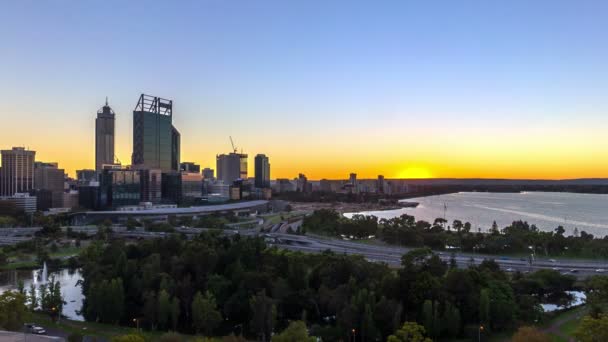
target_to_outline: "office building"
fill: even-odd
[[[299,173],[298,178],[296,180],[296,187],[298,192],[309,192],[310,189],[307,177],[303,174]]]
[[[65,188],[65,173],[63,169],[59,169],[57,163],[34,162],[34,181],[35,189],[40,190],[46,190],[63,192]]]
[[[181,172],[182,194],[183,200],[191,202],[196,199],[200,199],[202,197],[203,181],[203,177],[201,173],[195,172]]]
[[[239,178],[244,180],[248,178],[248,155],[246,154],[241,153],[237,155],[239,155],[240,163],[240,176]]]
[[[210,182],[207,186],[207,191],[209,195],[215,195],[220,196],[226,199],[227,201],[230,196],[230,185],[225,183],[221,181],[217,181],[215,182]]]
[[[162,203],[169,204],[181,204],[183,200],[182,191],[182,177],[180,172],[172,172],[162,173],[162,182],[161,187]]]
[[[357,174],[355,173],[350,173],[349,178],[349,182],[346,186],[350,192],[354,193],[358,193],[359,191],[359,185],[357,181]]]
[[[288,179],[276,179],[275,186],[275,191],[279,193],[289,192],[293,192],[297,190],[297,186]]]
[[[196,173],[200,173],[200,165],[197,164],[193,162],[183,162],[181,163],[180,164],[180,171],[185,172]]]
[[[227,184],[232,184],[236,180],[241,178],[242,172],[242,154],[234,153],[228,154],[223,154],[216,156],[217,179]],[[245,170],[247,166],[246,158],[245,154]],[[246,171],[245,174],[246,177]]]
[[[81,170],[76,170],[76,179],[78,183],[82,184],[86,184],[92,181],[97,181],[97,175],[95,170],[87,169],[83,169]]]
[[[36,196],[31,196],[27,193],[16,193],[10,196],[0,196],[0,215],[7,215],[11,216],[16,215],[22,213],[29,214],[33,214],[37,209],[37,200]]]
[[[163,172],[178,171],[179,167],[180,134],[172,124],[172,101],[160,98],[142,94],[133,113],[133,145],[132,164],[135,168],[142,169],[159,169]]]
[[[384,190],[385,184],[385,180],[383,175],[378,175],[377,182],[377,192],[379,193],[383,193],[386,191]]]
[[[138,205],[141,201],[141,197],[142,189],[139,170],[103,170],[100,176],[100,183],[99,206],[102,208],[116,208],[121,206]]]
[[[161,203],[162,195],[162,174],[161,170],[157,169],[139,169],[140,176],[141,188],[141,202],[149,202],[155,204]]]
[[[26,150],[24,147],[14,147],[10,150],[4,150],[0,151],[1,155],[2,166],[0,170],[0,196],[12,196],[17,193],[28,193],[29,191],[34,189],[34,173],[35,151]]]
[[[215,178],[214,175],[214,169],[206,168],[202,170],[203,178],[207,180],[211,180]]]
[[[100,201],[100,187],[99,182],[92,182],[78,186],[78,206],[82,208],[93,210],[98,210],[102,209],[102,205]]]
[[[115,114],[111,107],[108,105],[108,101],[106,97],[106,103],[102,108],[98,110],[95,125],[95,167],[97,172],[101,171],[104,164],[114,164],[115,132]]]
[[[254,182],[256,188],[270,188],[270,166],[269,159],[266,155],[262,154],[257,154],[254,161],[255,163],[255,184]]]

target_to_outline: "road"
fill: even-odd
[[[402,255],[406,254],[412,248],[368,244],[310,236],[305,236],[282,234],[265,234],[271,240],[273,245],[290,250],[314,253],[320,253],[326,250],[330,250],[336,253],[342,253],[350,255],[362,255],[370,262],[382,262],[395,267],[400,265]],[[484,260],[493,259],[500,265],[502,269],[508,272],[520,271],[525,273],[532,272],[542,269],[553,269],[565,274],[569,274],[581,279],[592,275],[603,274],[596,270],[608,269],[608,262],[574,259],[561,259],[553,261],[543,258],[535,260],[531,266],[527,259],[523,260],[519,258],[484,255],[465,253],[456,253],[454,257],[458,267],[464,268],[473,265],[477,265]],[[443,251],[434,252],[444,261],[449,262],[452,253]]]
[[[254,236],[261,235],[266,237],[267,242],[280,248],[310,253],[320,253],[327,250],[352,255],[362,255],[370,262],[382,262],[394,267],[400,266],[402,255],[406,254],[412,248],[391,246],[376,244],[368,244],[323,237],[295,235],[277,232],[273,233],[261,233],[256,229],[224,229],[223,234],[239,234],[247,236]],[[494,259],[502,268],[508,272],[520,271],[525,273],[543,269],[553,269],[565,274],[570,274],[580,279],[593,275],[602,274],[608,271],[608,263],[594,260],[570,259],[560,259],[553,261],[547,258],[537,258],[531,266],[527,259],[466,253],[455,253],[455,259],[457,266],[463,268],[473,265],[477,265],[487,259]],[[39,228],[13,228],[9,229],[0,229],[0,245],[12,244],[29,239]],[[148,232],[141,230],[128,231],[125,227],[113,226],[113,236],[121,238],[142,239],[169,237],[170,233],[154,232]],[[180,227],[175,230],[190,237],[196,236],[204,231],[209,231],[213,229]],[[72,227],[73,231],[85,232],[92,236],[98,231],[96,226],[85,226],[83,227]],[[443,251],[434,252],[444,261],[449,262],[452,253]],[[607,270],[601,273],[597,270]]]

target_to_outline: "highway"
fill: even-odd
[[[367,261],[385,263],[392,267],[400,267],[401,257],[413,248],[384,245],[380,244],[355,242],[326,237],[296,235],[276,232],[272,233],[262,233],[255,229],[224,229],[222,233],[231,235],[238,234],[246,236],[263,236],[270,245],[289,250],[310,253],[319,253],[330,250],[336,253],[352,255],[362,255]],[[608,261],[604,262],[595,260],[538,258],[530,265],[526,258],[495,256],[456,252],[454,256],[457,266],[461,268],[479,264],[485,259],[494,259],[502,269],[508,272],[520,271],[526,273],[542,269],[553,269],[563,274],[573,275],[580,279],[593,275],[608,274]],[[0,229],[0,245],[9,245],[28,240],[41,228],[34,227],[32,228],[10,228]],[[170,233],[157,232],[149,232],[141,230],[128,231],[125,227],[119,226],[112,227],[113,235],[118,238],[138,239],[162,238],[170,235]],[[217,229],[178,227],[176,231],[190,237],[196,236],[205,231],[217,231]],[[71,227],[73,231],[84,232],[91,236],[97,233],[97,226],[83,226],[81,227]],[[449,263],[452,253],[444,251],[434,251],[443,260]]]
[[[265,234],[271,240],[275,240],[270,243],[284,249],[312,253],[318,253],[328,250],[338,253],[342,253],[350,255],[362,255],[367,261],[385,263],[393,267],[400,266],[402,256],[413,248],[389,246],[378,244],[369,244],[312,236],[305,236],[282,234]],[[592,260],[570,259],[552,259],[538,258],[530,265],[527,259],[523,260],[515,257],[507,257],[462,253],[455,253],[455,260],[458,268],[465,268],[471,265],[479,265],[483,260],[494,259],[502,269],[508,272],[520,271],[526,273],[532,272],[542,269],[553,269],[563,274],[569,274],[581,279],[593,275],[608,273],[608,262],[604,262]],[[449,263],[452,252],[434,251],[443,260]]]

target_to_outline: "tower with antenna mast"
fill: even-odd
[[[97,111],[97,116],[95,124],[95,168],[97,172],[101,172],[103,165],[114,164],[115,160],[115,113],[109,105],[108,98],[106,95],[105,105]]]

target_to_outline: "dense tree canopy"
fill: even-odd
[[[84,301],[83,313],[87,320],[132,325],[132,319],[138,319],[143,327],[150,329],[175,330],[186,333],[202,332],[205,336],[239,334],[268,341],[272,335],[289,327],[290,322],[305,321],[312,335],[321,337],[325,340],[353,339],[357,341],[384,340],[397,333],[405,321],[416,322],[425,329],[425,336],[436,338],[464,336],[482,320],[493,330],[511,329],[518,321],[531,322],[538,317],[525,313],[538,310],[540,300],[569,288],[572,280],[553,271],[508,277],[493,260],[467,269],[451,268],[428,248],[416,249],[403,256],[400,269],[389,268],[386,264],[371,263],[359,256],[350,256],[325,252],[321,254],[304,254],[266,246],[263,239],[205,233],[191,240],[175,235],[166,238],[129,243],[122,241],[95,241],[82,251],[80,258],[82,263]]]

